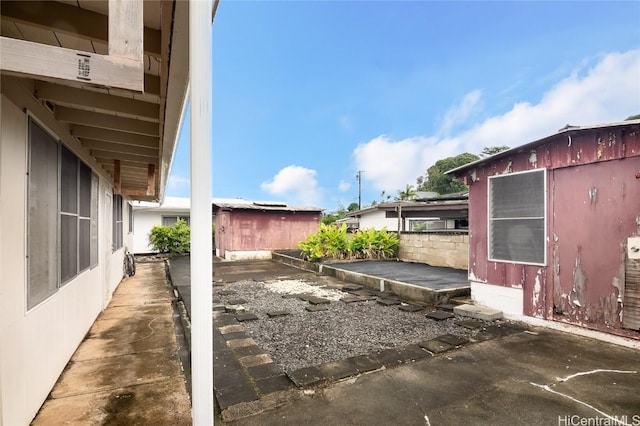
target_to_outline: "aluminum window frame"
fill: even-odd
[[[487,259],[492,262],[518,264],[523,265],[541,266],[546,267],[548,259],[547,237],[548,231],[548,177],[549,173],[547,168],[537,168],[534,169],[495,175],[488,177],[487,186],[487,247]],[[492,238],[492,217],[491,213],[492,201],[492,181],[496,179],[502,179],[510,177],[530,173],[542,173],[543,181],[542,185],[543,195],[543,217],[523,217],[499,218],[503,220],[534,219],[543,219],[543,242],[542,246],[543,254],[543,263],[528,261],[502,259],[493,257],[492,246],[491,248]]]

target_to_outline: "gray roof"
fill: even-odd
[[[273,202],[263,201],[255,202],[243,200],[237,200],[239,201],[227,202],[213,202],[214,209],[237,210],[249,210],[272,211],[308,212],[321,212],[323,209],[315,207],[305,206],[291,206],[281,202]]]

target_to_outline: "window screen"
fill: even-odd
[[[165,226],[174,226],[177,222],[180,219],[184,220],[189,227],[190,223],[190,217],[188,216],[163,216],[162,219],[162,225]]]
[[[128,233],[133,233],[133,209],[132,205],[128,203],[127,205],[128,207]]]
[[[32,308],[56,292],[58,288],[68,282],[91,265],[98,265],[98,178],[73,152],[61,145],[30,118],[29,125],[29,163],[27,252],[28,260],[27,309]]]
[[[113,251],[120,249],[123,245],[123,199],[121,195],[114,195],[113,200],[113,225],[112,229],[113,235],[112,241],[113,247]]]
[[[545,264],[545,214],[546,210],[545,187],[545,170],[489,177],[489,259],[526,263]]]
[[[28,276],[27,287],[27,309],[32,308],[57,291],[58,272],[57,240],[58,226],[58,146],[55,140],[30,119],[28,131],[29,139],[28,198],[27,251]]]
[[[92,174],[91,179],[91,217],[90,240],[90,265],[92,268],[98,265],[98,181],[99,183],[97,174]]]

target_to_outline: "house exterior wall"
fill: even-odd
[[[156,210],[152,209],[144,210],[138,210],[134,209],[133,216],[134,222],[132,240],[133,241],[132,250],[133,254],[150,253],[158,252],[149,245],[148,236],[154,226],[158,226],[162,225],[162,218],[165,216],[189,216],[190,214],[189,210]]]
[[[60,374],[98,315],[106,305],[122,277],[123,249],[111,253],[111,224],[105,221],[111,214],[110,192],[107,182],[100,180],[98,187],[98,265],[82,272],[41,303],[28,310],[26,298],[27,272],[27,176],[27,115],[19,104],[1,95],[0,170],[0,401],[0,425],[29,424],[46,398]],[[128,229],[127,217],[125,213],[123,229]],[[130,238],[125,234],[124,243],[131,243]]]
[[[318,230],[320,216],[319,212],[292,211],[277,211],[237,210],[216,212],[216,253],[228,259],[228,253],[235,252],[262,252],[274,250],[291,250],[298,249],[298,243],[306,239],[308,235]]]
[[[474,299],[489,301],[492,285],[518,291],[503,292],[505,297],[521,297],[522,315],[564,322],[588,328],[637,337],[638,333],[622,329],[624,268],[627,238],[638,233],[637,219],[640,215],[640,182],[636,176],[640,169],[640,132],[634,128],[615,127],[580,131],[573,134],[563,133],[549,138],[535,149],[522,151],[469,170],[465,177],[470,186],[469,274]],[[546,261],[542,266],[488,260],[488,181],[489,176],[544,168],[547,174],[546,249]]]
[[[428,264],[432,266],[448,267],[467,270],[468,266],[468,235],[465,233],[461,234],[443,233],[426,233],[422,232],[414,233],[404,233],[400,233],[399,258],[403,261],[418,262]]]
[[[386,212],[382,210],[375,210],[373,211],[364,213],[360,216],[359,223],[359,229],[376,229],[380,230],[384,228],[388,231],[398,231],[398,218],[386,218]]]

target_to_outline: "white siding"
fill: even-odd
[[[134,254],[157,252],[149,246],[148,237],[151,230],[154,226],[162,225],[162,217],[167,216],[180,216],[182,217],[190,215],[190,209],[185,209],[167,210],[155,208],[148,208],[146,209],[134,209],[133,215],[134,219],[134,225],[133,229],[131,250]]]
[[[375,211],[363,213],[360,218],[359,223],[359,229],[369,229],[371,228],[380,230],[386,227],[387,231],[398,231],[398,218],[386,218],[386,213],[383,211],[375,210]]]
[[[1,95],[0,171],[0,398],[0,424],[11,425],[28,424],[37,412],[79,344],[121,280],[123,249],[113,253],[107,243],[111,239],[105,233],[111,227],[102,221],[111,215],[103,210],[108,187],[103,180],[99,186],[99,261],[98,266],[84,272],[62,287],[52,296],[29,311],[26,307],[26,241],[27,229],[26,218],[27,115],[9,99]]]

